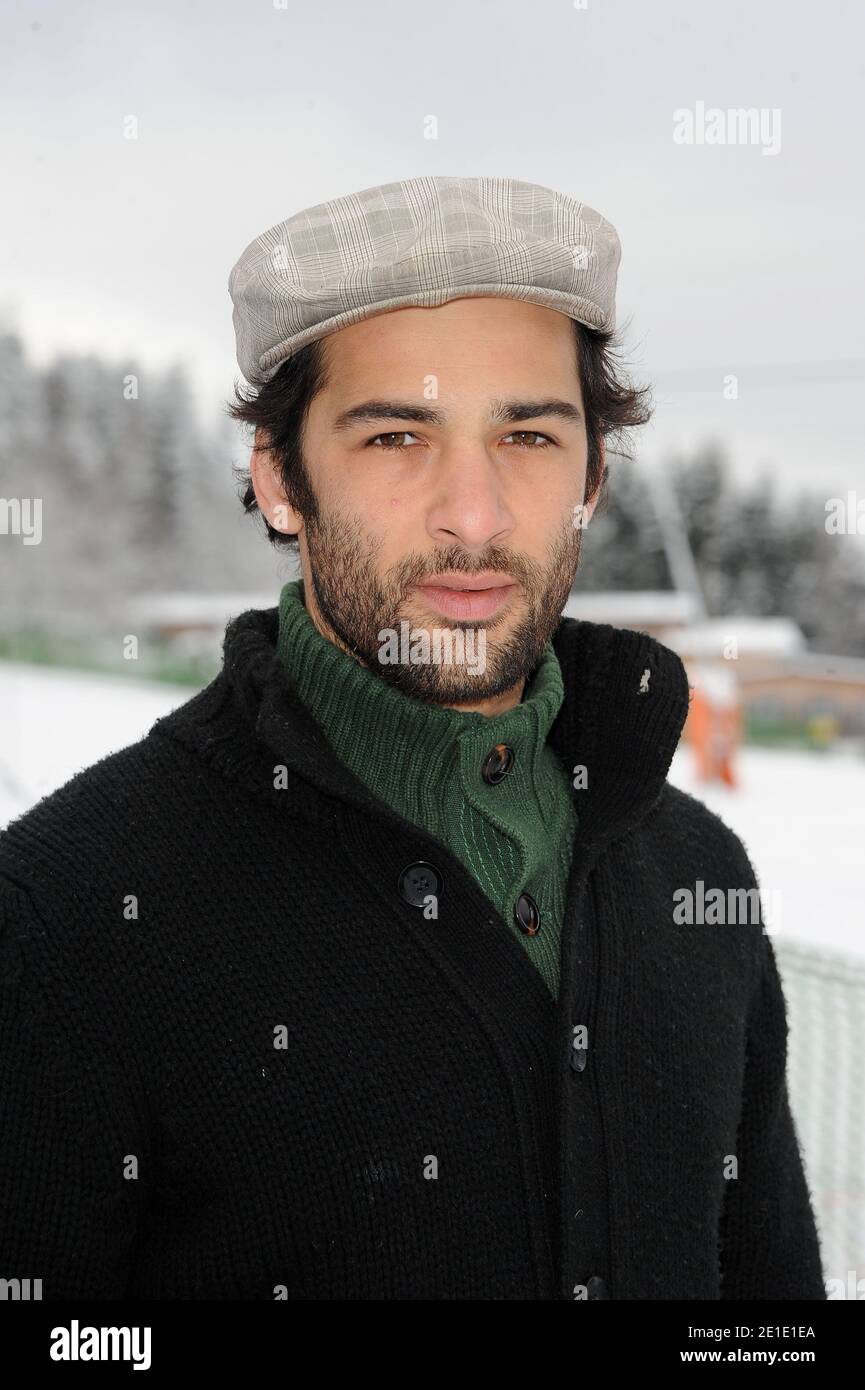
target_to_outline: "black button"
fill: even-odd
[[[587,1300],[594,1300],[609,1299],[610,1296],[605,1280],[599,1276],[591,1276],[586,1285],[587,1295]]]
[[[539,932],[541,923],[539,910],[533,898],[528,893],[521,893],[514,906],[514,917],[519,927],[526,935],[533,936]]]
[[[489,784],[494,785],[502,781],[511,769],[515,760],[514,750],[507,744],[496,744],[485,759],[482,766],[482,777]]]
[[[578,1045],[578,1040],[573,1038],[570,1053],[570,1063],[572,1068],[576,1071],[580,1072],[584,1070],[587,1062],[587,1049]]]
[[[430,895],[439,898],[443,883],[442,877],[433,864],[423,861],[419,861],[409,865],[401,872],[398,882],[399,892],[406,902],[413,906],[422,907],[426,906],[425,899]]]

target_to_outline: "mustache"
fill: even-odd
[[[470,577],[491,572],[508,574],[516,582],[530,589],[542,575],[542,569],[512,553],[502,553],[473,558],[453,551],[443,551],[433,559],[407,557],[396,568],[394,575],[395,587],[404,592],[418,584],[431,581],[443,573],[460,573]]]

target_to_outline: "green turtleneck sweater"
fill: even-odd
[[[302,579],[285,584],[280,594],[278,653],[298,694],[323,731],[334,752],[369,789],[394,810],[440,839],[472,874],[525,949],[555,998],[559,981],[559,948],[566,886],[577,823],[569,774],[546,740],[564,698],[563,676],[551,641],[527,684],[521,703],[497,716],[459,711],[418,700],[399,691],[320,634],[304,604]],[[510,771],[494,785],[481,774],[484,760],[496,744],[506,744],[515,754]],[[515,918],[514,906],[522,893],[529,894],[539,909],[540,929],[529,936]]]

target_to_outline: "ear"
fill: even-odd
[[[606,469],[605,439],[602,435],[599,441],[599,458],[600,464],[599,479],[595,490],[590,497],[586,497],[584,503],[584,525],[590,521],[600,498]]]
[[[250,463],[251,480],[259,510],[273,528],[279,532],[297,533],[304,527],[301,516],[288,501],[283,489],[278,468],[270,451],[269,440],[265,428],[258,426],[255,433]]]

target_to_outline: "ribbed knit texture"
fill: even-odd
[[[564,766],[589,767],[562,931],[558,999],[460,859],[441,841],[385,804],[341,762],[291,684],[276,653],[277,607],[245,613],[228,627],[220,675],[134,743],[81,772],[0,833],[0,1276],[43,1280],[43,1298],[321,1300],[825,1299],[814,1220],[786,1090],[786,1013],[770,937],[756,925],[676,925],[673,893],[698,882],[749,892],[755,879],[741,843],[717,817],[665,781],[689,704],[681,659],[646,635],[564,620],[553,639],[566,695],[548,739]],[[438,920],[428,920],[401,888],[401,870],[424,860],[441,876]]]
[[[560,668],[551,642],[527,684],[521,703],[494,717],[441,707],[403,694],[327,639],[317,629],[305,605],[303,580],[286,583],[280,594],[278,653],[299,695],[321,727],[337,755],[382,801],[444,842],[471,871],[540,972],[554,997],[558,990],[561,922],[577,824],[571,781],[547,739],[565,695]],[[481,775],[484,759],[496,744],[507,744],[516,754],[512,768],[498,784],[488,784]],[[514,905],[522,892],[528,892],[539,907],[541,926],[538,934],[529,937],[515,920]]]

